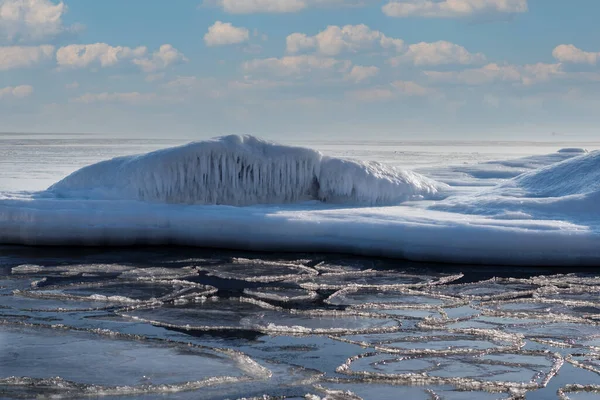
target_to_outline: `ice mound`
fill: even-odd
[[[530,195],[537,197],[558,197],[579,194],[586,194],[596,192],[600,190],[600,151],[596,151],[591,153],[582,153],[582,155],[524,174],[514,179],[513,184],[525,191]]]
[[[280,145],[251,136],[232,135],[135,156],[120,157],[82,168],[49,188],[48,192],[56,197],[69,198],[135,200],[175,204],[231,205],[240,206],[259,204],[281,204],[312,200],[334,203],[348,203],[366,205],[390,204],[435,195],[443,185],[418,174],[373,162],[360,162],[327,157],[312,149]]]

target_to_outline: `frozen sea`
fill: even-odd
[[[559,267],[549,265],[447,264],[318,252],[257,252],[164,246],[108,247],[31,247],[0,244],[0,398],[79,398],[83,397],[217,399],[265,398],[316,399],[589,399],[600,398],[600,273],[590,262]],[[449,187],[453,195],[444,199],[421,199],[393,212],[392,207],[343,208],[327,206],[312,217],[311,205],[281,207],[285,222],[298,221],[299,226],[356,218],[352,229],[388,229],[395,233],[430,221],[417,244],[431,234],[431,215],[445,217],[443,228],[463,224],[456,233],[477,239],[465,226],[482,225],[481,234],[492,235],[540,235],[558,231],[556,247],[575,236],[571,249],[589,257],[599,245],[595,235],[599,207],[594,191],[580,191],[595,183],[578,184],[596,171],[593,159],[578,151],[556,152],[568,148],[600,149],[600,143],[546,142],[319,142],[288,143],[314,148],[329,156],[377,162],[414,171]],[[5,218],[32,216],[23,210],[51,200],[32,197],[79,168],[114,157],[142,153],[183,144],[188,140],[128,140],[76,135],[0,135],[0,207]],[[496,191],[522,174],[532,173],[565,161],[572,186],[549,185],[543,174],[532,175],[535,187],[561,194],[509,197]],[[409,224],[388,228],[382,215],[391,214]],[[244,229],[259,228],[253,218]],[[15,224],[32,223],[24,218]],[[42,233],[52,233],[50,224]],[[502,247],[488,251],[507,252]],[[62,205],[58,200],[47,207]],[[77,205],[69,203],[70,213]]]

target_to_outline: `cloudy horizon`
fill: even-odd
[[[600,77],[600,30],[595,21],[600,4],[591,0],[582,0],[575,6],[556,0],[264,0],[130,1],[76,2],[72,0],[0,0],[0,132],[86,132],[129,137],[206,137],[236,133],[257,135],[282,140],[299,136],[307,138],[445,139],[466,139],[593,140],[600,117],[598,112]]]

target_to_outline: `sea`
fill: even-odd
[[[517,267],[419,263],[395,259],[372,258],[338,254],[252,252],[188,247],[35,247],[0,245],[0,398],[239,399],[451,399],[600,399],[600,273],[598,268]],[[333,156],[382,162],[468,187],[501,182],[507,170],[475,167],[492,162],[553,153],[566,146],[600,150],[600,143],[554,142],[422,141],[289,141],[285,143],[307,146]],[[0,192],[33,192],[42,190],[83,166],[122,155],[143,153],[191,141],[187,139],[124,139],[90,135],[58,134],[0,134]]]

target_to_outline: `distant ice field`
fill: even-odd
[[[363,255],[405,258],[419,261],[519,265],[598,265],[600,261],[600,160],[599,143],[455,142],[392,142],[294,143],[304,148],[276,145],[251,137],[229,137],[159,151],[136,157],[120,158],[77,170],[90,164],[130,154],[141,154],[182,144],[176,140],[113,140],[89,137],[0,136],[0,141],[0,243],[40,245],[101,245],[174,244],[254,250],[340,252]]]

